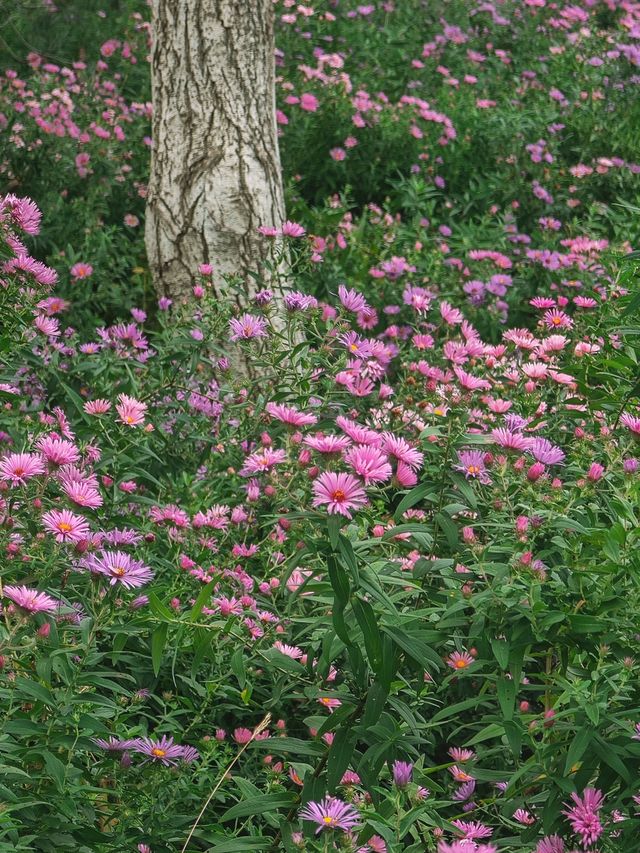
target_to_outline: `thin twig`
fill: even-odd
[[[225,769],[217,783],[209,795],[202,808],[191,829],[183,847],[180,853],[185,853],[193,834],[211,801],[214,796],[229,772],[247,748],[262,731],[267,728],[271,720],[271,715],[269,712],[258,725],[254,729],[249,740],[242,747],[230,763]]]

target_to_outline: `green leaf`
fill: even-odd
[[[337,601],[344,608],[349,601],[350,589],[349,580],[344,569],[339,565],[333,556],[327,557],[327,564],[329,577],[332,588]]]
[[[158,676],[160,669],[163,654],[168,632],[169,624],[163,623],[155,629],[152,635],[151,642],[151,658],[154,675]]]
[[[509,664],[509,655],[510,647],[507,640],[495,638],[491,638],[490,641],[491,647],[495,657],[501,669],[506,670]]]
[[[254,740],[251,748],[262,749],[277,755],[282,754],[287,754],[311,756],[318,756],[323,755],[326,749],[322,744],[314,741],[308,741],[291,737],[274,737],[263,740]]]
[[[423,482],[412,489],[402,498],[394,513],[394,519],[397,523],[401,518],[405,511],[413,506],[417,503],[431,491],[435,491],[435,487],[433,483],[425,483]]]
[[[367,601],[358,598],[354,598],[352,605],[353,610],[359,625],[363,633],[365,648],[369,662],[373,670],[377,673],[382,663],[382,639],[373,608]]]
[[[570,746],[567,752],[563,776],[568,776],[572,767],[580,761],[591,741],[594,733],[592,729],[588,728],[583,728],[576,733]]]
[[[512,720],[515,708],[516,686],[512,678],[500,677],[497,683],[497,691],[498,699],[503,718],[508,721]]]
[[[55,700],[49,689],[39,683],[23,677],[17,677],[14,682],[17,694],[25,694],[31,698],[40,701],[49,706],[55,707]]]
[[[422,667],[426,667],[428,661],[437,670],[441,669],[442,664],[440,658],[435,651],[425,644],[419,638],[404,631],[396,627],[389,627],[385,626],[381,629],[390,636],[403,650],[408,655]]]
[[[329,792],[333,794],[344,773],[348,768],[355,748],[356,740],[356,734],[351,726],[346,726],[338,731],[335,736],[328,755],[327,764],[327,783]]]
[[[297,797],[290,793],[274,793],[254,797],[248,801],[241,801],[229,809],[221,816],[220,821],[224,822],[243,817],[254,816],[258,817],[263,813],[284,808],[290,808],[295,804]]]
[[[244,664],[244,650],[242,646],[239,646],[231,657],[229,663],[231,671],[236,678],[241,689],[244,689],[246,682],[246,676]]]
[[[196,621],[205,605],[210,598],[213,590],[216,584],[220,581],[214,578],[202,588],[195,601],[189,616],[189,621]]]

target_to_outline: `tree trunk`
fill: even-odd
[[[158,292],[176,300],[190,293],[199,264],[210,263],[214,268],[214,282],[225,274],[241,274],[249,288],[248,271],[260,269],[269,243],[257,234],[258,225],[279,226],[285,218],[275,113],[275,74],[272,0],[152,0],[153,46],[152,50],[153,146],[145,231],[149,264]],[[237,294],[238,304],[244,303],[243,294]]]

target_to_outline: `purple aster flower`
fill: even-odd
[[[93,738],[93,743],[97,746],[109,752],[121,752],[131,748],[135,740],[129,739],[123,740],[110,735],[107,739],[99,738]]]
[[[403,788],[407,786],[411,780],[413,769],[413,764],[409,762],[395,761],[392,766],[393,780],[395,785],[399,788]]]
[[[484,452],[477,450],[467,450],[458,451],[458,464],[454,466],[455,469],[464,473],[466,479],[473,478],[477,478],[482,484],[491,484],[491,479],[485,467],[484,456]]]
[[[229,321],[230,337],[231,341],[246,340],[256,338],[268,337],[267,324],[264,318],[246,313],[238,318],[234,318]]]
[[[199,753],[192,747],[185,747],[174,743],[173,737],[168,737],[163,735],[159,742],[149,738],[137,738],[130,742],[130,748],[135,752],[148,756],[148,761],[160,762],[166,766],[175,766],[178,761],[184,761],[188,763],[194,761],[199,757]]]
[[[316,834],[326,829],[339,829],[347,832],[356,827],[359,822],[359,814],[352,806],[334,797],[328,796],[319,802],[309,802],[299,813],[299,817],[303,820],[313,821],[318,824]]]
[[[21,609],[30,613],[35,613],[44,612],[48,613],[55,612],[61,606],[61,602],[44,593],[38,591],[24,586],[19,587],[7,585],[4,588],[3,594],[17,605]]]
[[[574,833],[581,836],[581,842],[584,847],[593,846],[604,831],[598,813],[602,806],[604,795],[595,788],[586,788],[581,797],[575,793],[570,794],[574,804],[564,813],[571,824]]]
[[[528,451],[537,461],[546,465],[561,464],[565,458],[565,453],[559,447],[555,446],[548,440],[542,437],[538,437],[533,439]]]
[[[107,551],[103,550],[96,556],[92,555],[83,563],[91,572],[104,575],[108,577],[112,586],[119,583],[127,589],[139,587],[150,581],[154,576],[152,570],[141,561],[136,560],[123,551]]]

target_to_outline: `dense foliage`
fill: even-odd
[[[314,850],[553,853],[633,851],[640,840],[640,698],[637,658],[640,654],[638,253],[640,4],[632,2],[487,2],[278,3],[278,115],[291,221],[270,237],[275,269],[285,249],[294,283],[282,306],[263,287],[244,312],[210,295],[215,269],[194,269],[193,298],[181,306],[152,296],[141,238],[149,154],[148,9],[141,1],[100,6],[68,0],[10,14],[3,36],[0,88],[0,599],[0,851],[206,851]]]

